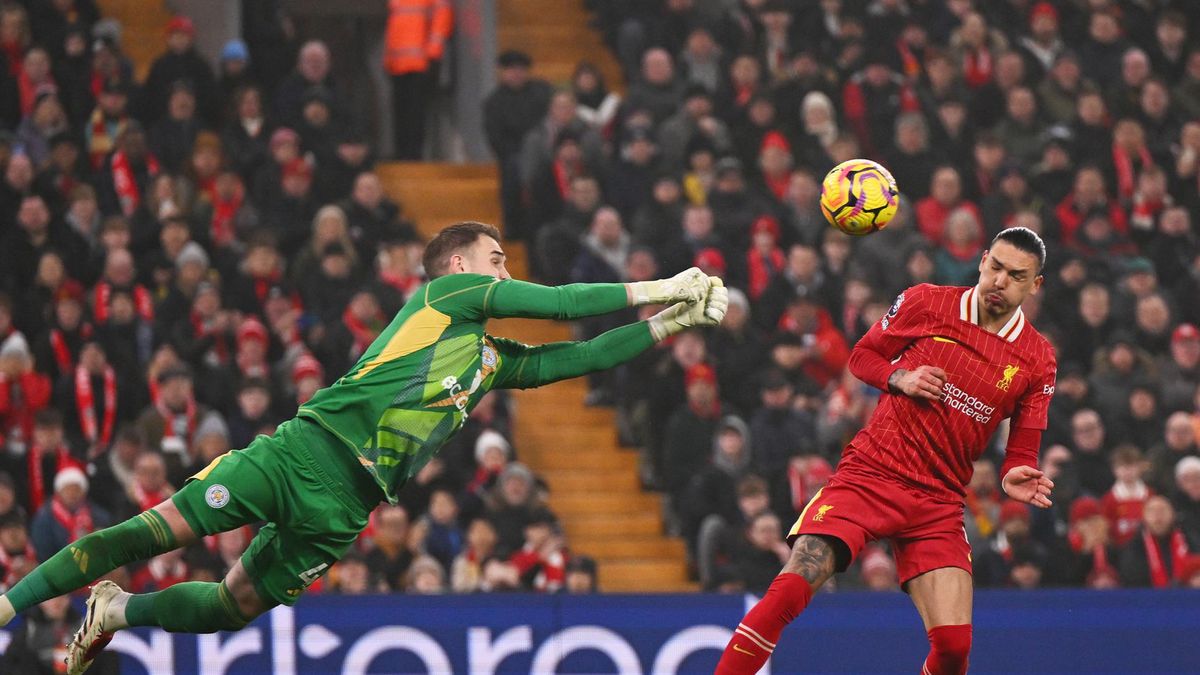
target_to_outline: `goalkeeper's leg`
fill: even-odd
[[[167,500],[152,509],[115,526],[86,535],[55,554],[31,572],[0,598],[0,626],[7,624],[17,614],[45,600],[75,591],[123,565],[155,556],[194,541],[195,534],[171,501]]]

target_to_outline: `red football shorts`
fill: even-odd
[[[853,560],[869,540],[891,539],[901,585],[928,571],[944,567],[957,567],[972,572],[971,551],[963,525],[963,504],[934,501],[928,495],[895,480],[857,470],[837,470],[825,487],[818,491],[800,514],[787,537],[789,545],[801,534],[833,536],[846,544]]]

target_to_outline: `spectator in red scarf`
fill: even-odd
[[[1137,185],[1137,176],[1149,168],[1155,166],[1155,161],[1146,143],[1144,129],[1137,120],[1130,118],[1122,118],[1113,127],[1113,138],[1111,152],[1111,168],[1112,174],[1109,179],[1110,185],[1115,188],[1115,196],[1123,204],[1131,204]]]
[[[153,450],[160,449],[165,452],[183,456],[191,444],[197,425],[208,411],[197,403],[194,396],[192,372],[187,366],[177,363],[162,368],[156,375],[156,394],[151,405],[140,415],[135,424],[141,433],[147,447]]]
[[[49,404],[52,391],[52,383],[49,377],[34,370],[34,361],[24,337],[19,333],[12,333],[0,346],[0,429],[7,453],[20,457],[27,451],[32,438],[35,414]]]
[[[762,193],[773,200],[778,205],[783,205],[790,182],[791,170],[795,163],[792,151],[791,145],[783,134],[778,131],[770,131],[763,136],[758,156],[758,167],[761,173],[762,187]]]
[[[385,238],[379,245],[378,252],[375,258],[376,266],[376,278],[370,287],[379,301],[386,316],[394,316],[403,306],[424,281],[419,261],[419,252],[423,250],[423,244],[419,241],[394,235]]]
[[[1177,576],[1181,573],[1185,561],[1191,552],[1184,534],[1176,525],[1174,508],[1164,496],[1152,496],[1144,504],[1141,530],[1129,542],[1121,552],[1119,568],[1123,585],[1133,587],[1167,588],[1177,583]]]
[[[892,144],[897,116],[904,112],[914,112],[919,110],[919,100],[902,76],[892,71],[887,50],[877,46],[868,50],[865,67],[849,79],[843,90],[843,114],[863,153],[869,156],[881,156]],[[833,161],[840,161],[836,156]]]
[[[1104,176],[1100,169],[1094,166],[1083,166],[1076,173],[1073,189],[1056,208],[1055,215],[1059,223],[1059,240],[1069,246],[1077,241],[1078,231],[1086,218],[1096,209],[1108,214],[1108,220],[1116,232],[1122,234],[1128,231],[1126,216],[1116,201],[1109,198],[1105,188]]]
[[[221,296],[216,286],[208,281],[203,281],[197,287],[188,317],[176,325],[172,340],[182,359],[197,368],[215,369],[224,368],[232,363],[235,344],[235,328],[233,313],[222,307]]]
[[[262,379],[269,379],[271,375],[270,366],[267,357],[270,344],[269,335],[266,327],[256,318],[251,316],[242,320],[236,331],[236,374],[239,379],[253,378]]]
[[[101,277],[94,286],[91,293],[92,313],[96,325],[104,325],[109,321],[113,293],[126,292],[133,298],[137,314],[143,321],[154,321],[154,308],[153,299],[149,291],[137,281],[137,272],[132,254],[125,248],[109,249],[105,258],[104,269]]]
[[[157,158],[149,152],[145,131],[135,120],[129,120],[118,137],[116,148],[103,163],[99,179],[99,193],[101,208],[106,215],[133,215],[142,204],[153,180],[161,171]]]
[[[992,536],[999,522],[1000,508],[1001,504],[998,479],[996,473],[995,465],[991,461],[981,459],[974,462],[974,470],[966,490],[964,520],[967,537],[973,548],[981,549]]]
[[[932,244],[939,245],[944,242],[946,223],[951,213],[957,209],[964,208],[971,212],[978,221],[982,222],[982,215],[974,203],[964,198],[963,193],[962,179],[957,169],[947,164],[935,170],[931,178],[930,195],[915,204],[915,213],[918,227],[921,233]]]
[[[998,528],[988,547],[981,551],[976,551],[974,566],[976,579],[980,586],[1007,586],[1016,582],[1012,574],[1020,564],[1026,564],[1031,560],[1042,560],[1045,556],[1041,546],[1031,536],[1031,518],[1029,510],[1025,504],[1012,500],[1007,500],[1001,505]]]
[[[53,481],[54,496],[46,502],[34,517],[31,526],[31,536],[40,561],[44,561],[59,550],[83,536],[108,526],[112,522],[107,512],[88,500],[89,481],[83,470],[75,466],[68,466],[57,473]]]
[[[803,290],[791,299],[779,321],[778,329],[801,336],[802,359],[802,371],[822,388],[840,376],[849,358],[850,350],[844,338],[834,325],[828,310],[821,306],[814,294]]]
[[[786,261],[784,254],[779,245],[780,229],[778,221],[770,215],[759,216],[751,228],[751,250],[747,253],[748,293],[752,300],[757,301],[773,279],[783,268]]]
[[[1069,529],[1066,541],[1067,550],[1060,553],[1057,559],[1060,577],[1051,577],[1054,581],[1073,586],[1085,586],[1091,588],[1113,588],[1121,585],[1117,567],[1121,550],[1113,543],[1110,522],[1104,514],[1104,508],[1099,499],[1084,495],[1074,500],[1070,506]]]
[[[1126,444],[1115,448],[1111,456],[1111,462],[1116,480],[1112,487],[1102,498],[1104,513],[1112,528],[1112,539],[1117,546],[1123,546],[1135,536],[1142,521],[1143,509],[1146,502],[1154,493],[1144,482],[1143,477],[1148,467],[1140,450],[1135,446]]]
[[[389,319],[383,313],[378,300],[369,290],[361,290],[352,295],[340,317],[340,321],[327,327],[324,339],[318,349],[319,355],[323,363],[329,364],[331,370],[340,372],[352,366],[378,336],[387,325]]]
[[[53,481],[58,472],[70,466],[83,467],[82,463],[65,441],[62,414],[51,407],[38,412],[35,418],[31,443],[23,461],[26,471],[19,471],[16,475],[28,475],[28,482],[24,485],[26,502],[30,513],[37,512],[52,495],[54,486]]]
[[[105,78],[100,89],[96,107],[92,112],[84,132],[87,150],[91,169],[100,169],[106,158],[115,148],[117,139],[125,129],[130,118],[128,112],[129,86],[124,80],[116,78]]]
[[[134,510],[129,514],[119,514],[129,517],[150,509],[172,496],[175,490],[168,482],[166,461],[161,453],[150,451],[145,451],[137,457],[134,464],[133,479],[127,486],[127,497]]]
[[[81,349],[79,361],[75,368],[61,376],[56,384],[54,398],[56,407],[66,415],[66,437],[81,456],[91,459],[104,452],[114,440],[118,422],[133,418],[131,392],[133,382],[122,383],[116,371],[109,363],[103,345],[94,341],[87,341]]]
[[[547,509],[539,508],[534,510],[524,526],[524,544],[521,549],[511,555],[510,561],[517,569],[523,587],[527,590],[545,593],[553,593],[562,589],[565,578],[565,569],[569,555],[555,515]]]

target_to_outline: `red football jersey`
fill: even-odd
[[[839,467],[859,467],[898,476],[902,481],[943,500],[961,500],[973,471],[972,462],[978,459],[1002,420],[1012,417],[1012,426],[1044,430],[1056,376],[1056,359],[1050,343],[1029,324],[1019,309],[999,333],[990,332],[979,326],[977,289],[920,284],[901,293],[884,317],[871,328],[854,349],[871,349],[906,370],[925,365],[940,367],[948,374],[941,402],[885,393],[866,427],[855,436],[846,449]]]

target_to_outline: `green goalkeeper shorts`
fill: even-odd
[[[305,588],[322,576],[354,542],[367,523],[369,514],[383,497],[382,491],[345,445],[315,423],[294,418],[280,425],[273,436],[259,436],[245,449],[232,451],[213,460],[207,467],[190,478],[172,500],[197,536],[205,536],[266,520],[241,559],[258,592],[265,601],[293,605]]]

